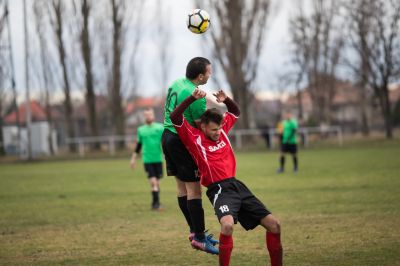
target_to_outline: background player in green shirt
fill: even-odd
[[[197,165],[181,141],[170,119],[170,115],[175,108],[189,96],[193,93],[197,86],[206,84],[212,72],[211,64],[208,59],[201,57],[197,57],[190,60],[186,68],[186,77],[174,81],[169,87],[164,108],[164,132],[162,138],[162,145],[165,157],[167,169],[167,176],[176,176],[178,204],[190,228],[189,240],[193,248],[214,254],[218,254],[218,249],[213,246],[219,242],[210,235],[205,234],[204,210],[202,206],[202,197]],[[206,101],[204,98],[191,104],[184,112],[184,117],[192,126],[196,126],[196,121],[200,121],[200,117],[206,109]]]
[[[134,169],[136,161],[137,153],[138,155],[143,147],[142,159],[144,164],[144,168],[148,176],[149,182],[151,187],[152,195],[152,204],[151,206],[153,210],[160,210],[160,206],[159,193],[160,193],[159,180],[163,176],[162,169],[162,159],[161,142],[161,138],[164,128],[162,124],[154,121],[154,111],[150,108],[144,109],[145,124],[141,126],[137,129],[137,143],[136,148],[132,155],[130,163],[132,169]]]
[[[280,168],[276,171],[281,174],[284,170],[285,160],[285,153],[289,153],[292,155],[294,168],[293,169],[296,173],[298,169],[297,148],[297,134],[298,124],[296,120],[292,117],[292,113],[288,110],[285,114],[283,123],[282,142],[280,158]]]

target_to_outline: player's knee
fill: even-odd
[[[198,185],[194,183],[186,186],[187,195],[188,199],[200,199],[202,198],[202,194],[200,185],[198,183]]]
[[[269,231],[273,233],[280,233],[281,231],[281,227],[280,222],[279,220],[275,218],[270,224],[269,227]]]
[[[221,226],[221,232],[225,235],[232,235],[234,227],[234,223],[233,218],[231,219],[230,217],[226,216],[220,219]]]
[[[275,217],[271,214],[269,214],[260,221],[261,225],[268,231],[274,233],[279,233],[281,232],[281,228],[280,221]]]
[[[186,188],[185,183],[181,181],[177,178],[176,177],[177,185],[177,196],[180,197],[187,196],[187,192]]]

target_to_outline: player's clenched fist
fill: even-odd
[[[206,92],[198,88],[197,88],[193,91],[192,95],[194,98],[199,99],[204,98],[206,96]]]

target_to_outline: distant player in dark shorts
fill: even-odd
[[[280,166],[276,172],[280,173],[284,172],[285,160],[285,153],[289,153],[292,155],[293,163],[293,171],[296,172],[298,171],[297,145],[297,136],[298,124],[296,120],[292,117],[292,113],[289,111],[287,111],[284,116],[285,120],[283,122],[282,143],[280,156],[279,163],[280,161]]]
[[[236,172],[236,160],[228,136],[229,131],[234,125],[240,115],[240,111],[237,104],[222,91],[215,92],[217,102],[223,102],[227,107],[228,111],[223,115],[216,109],[209,109],[202,115],[200,128],[195,128],[188,123],[182,114],[187,107],[198,99],[205,98],[206,92],[197,89],[188,97],[169,115],[182,141],[198,165],[201,176],[201,184],[207,187],[207,194],[213,206],[221,226],[219,241],[219,263],[224,266],[229,265],[233,244],[233,228],[237,221],[248,231],[261,224],[266,230],[265,242],[270,256],[271,265],[282,265],[282,247],[280,239],[280,223],[265,206],[242,182],[235,178]]]
[[[171,112],[199,86],[207,83],[212,71],[211,64],[208,59],[201,57],[195,57],[189,61],[186,70],[186,77],[174,81],[170,86],[168,91],[164,108],[164,132],[162,138],[162,145],[166,161],[167,171],[167,176],[176,176],[178,204],[183,214],[190,229],[189,238],[192,247],[213,254],[218,254],[218,249],[214,246],[219,242],[210,235],[205,233],[204,210],[202,206],[202,197],[200,181],[198,174],[198,167],[181,141],[171,121],[170,116]],[[191,105],[184,113],[184,115],[189,123],[194,127],[206,109],[206,100],[202,99]]]
[[[137,154],[138,155],[143,147],[143,157],[144,168],[147,174],[149,182],[151,187],[152,197],[152,201],[151,208],[154,210],[160,210],[161,207],[160,202],[160,185],[159,179],[162,178],[163,173],[162,170],[162,159],[161,142],[161,138],[164,128],[161,123],[154,122],[154,111],[150,108],[144,109],[145,124],[139,127],[137,131],[137,144],[135,150],[132,155],[130,163],[131,168],[134,169],[135,167]]]

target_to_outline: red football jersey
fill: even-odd
[[[211,184],[235,176],[236,174],[236,162],[233,150],[228,137],[228,133],[235,123],[237,119],[237,117],[230,113],[226,112],[223,119],[220,138],[217,142],[207,138],[201,130],[193,127],[184,119],[182,125],[174,125],[180,138],[192,156],[199,169],[201,180],[201,184],[207,187]]]

